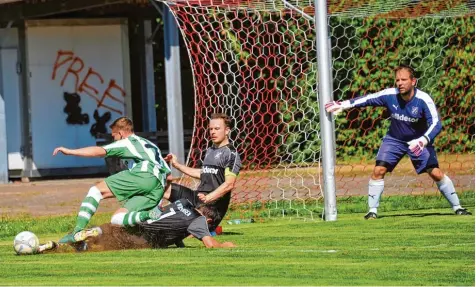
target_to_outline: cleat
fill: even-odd
[[[100,236],[102,233],[102,229],[99,227],[94,227],[94,228],[82,230],[74,234],[74,238],[75,242],[78,242],[83,241],[89,238],[94,237]]]
[[[76,241],[73,235],[74,234],[68,234],[66,235],[57,242],[60,244],[66,244],[75,243]]]
[[[368,212],[364,217],[364,219],[368,220],[372,220],[377,219],[377,214],[373,212]]]
[[[158,220],[162,214],[162,212],[159,207],[157,207],[153,208],[153,209],[149,211],[149,216],[151,220]]]
[[[80,252],[87,251],[88,249],[88,245],[86,241],[80,241],[82,242],[77,242],[70,245],[78,252]]]
[[[56,249],[58,247],[58,243],[57,243],[53,241],[49,241],[44,244],[40,245],[38,250],[40,254],[42,252]]]
[[[181,240],[176,242],[175,243],[176,247],[179,248],[185,248],[185,245],[183,241]]]
[[[468,211],[468,210],[464,208],[461,208],[455,211],[456,216],[457,215],[472,215],[472,213]]]

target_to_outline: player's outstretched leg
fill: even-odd
[[[119,212],[113,215],[111,219],[111,223],[115,225],[124,226],[133,226],[139,223],[145,222],[150,219],[155,220],[160,217],[162,213],[158,207],[154,208],[155,209],[144,211]]]
[[[377,209],[379,205],[380,198],[383,192],[384,188],[384,179],[371,179],[369,180],[368,195],[368,200],[369,212],[363,217],[367,220],[372,219],[377,219]]]
[[[439,190],[442,194],[447,200],[450,204],[452,208],[456,215],[471,215],[471,213],[460,205],[460,202],[452,181],[447,175],[444,175],[442,180],[436,182],[437,185]]]
[[[83,235],[74,236],[79,232],[83,230],[89,222],[91,218],[94,214],[99,206],[99,202],[103,199],[103,197],[99,189],[95,186],[90,188],[90,189],[87,195],[83,201],[80,208],[77,218],[76,225],[72,233],[65,236],[58,241],[62,244],[69,243],[73,243],[79,241],[75,239],[76,236],[79,240]]]

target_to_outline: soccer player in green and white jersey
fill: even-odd
[[[124,226],[131,226],[149,219],[155,219],[161,215],[156,206],[162,198],[170,171],[169,167],[162,157],[159,148],[151,142],[134,134],[132,121],[126,117],[117,118],[110,126],[112,135],[115,142],[102,147],[94,146],[77,149],[68,149],[60,146],[54,150],[53,155],[61,154],[88,157],[116,157],[129,160],[128,169],[108,177],[103,181],[90,188],[88,193],[81,205],[74,230],[62,238],[58,243],[72,243],[84,240],[89,237],[98,235],[98,229],[85,230],[85,228],[96,211],[102,199],[115,197],[124,205],[114,213],[111,219],[112,224]]]

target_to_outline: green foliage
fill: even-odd
[[[436,140],[439,151],[451,153],[470,152],[474,149],[474,87],[474,33],[474,17],[452,18],[424,18],[396,19],[367,18],[363,19],[343,19],[333,18],[330,24],[336,26],[333,33],[334,41],[333,49],[335,78],[334,82],[335,92],[334,98],[347,99],[381,90],[393,86],[394,77],[393,68],[400,63],[408,63],[416,69],[419,78],[418,87],[432,96],[439,110],[443,125],[443,131]],[[368,108],[349,112],[346,117],[338,117],[336,121],[338,128],[337,136],[338,156],[345,160],[350,157],[372,158],[376,152],[389,124],[388,115],[380,108]]]

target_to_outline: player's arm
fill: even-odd
[[[105,157],[106,155],[106,151],[104,148],[96,146],[91,146],[89,147],[82,148],[76,149],[70,149],[63,147],[57,147],[53,152],[53,156],[57,155],[58,153],[62,153],[66,155],[80,156],[83,157]]]
[[[327,112],[335,114],[339,114],[341,112],[350,108],[359,107],[373,106],[377,107],[382,106],[386,106],[386,97],[393,94],[396,94],[396,89],[392,88],[393,89],[386,89],[379,92],[355,98],[350,100],[340,101],[332,101],[326,104],[325,107]]]
[[[187,230],[190,234],[199,240],[203,242],[204,245],[208,248],[217,248],[236,247],[236,245],[231,242],[225,242],[221,243],[211,236],[210,231],[209,233],[207,218],[204,216],[200,216],[192,221]]]
[[[196,168],[192,168],[185,165],[179,163],[175,154],[168,154],[164,159],[164,160],[169,162],[172,166],[181,172],[193,178],[200,179],[200,172],[201,170]]]
[[[436,106],[433,101],[429,96],[424,96],[423,99],[424,103],[422,106],[423,113],[426,119],[428,126],[428,128],[424,135],[408,142],[409,148],[412,153],[418,156],[420,155],[428,144],[433,141],[436,136],[440,133],[442,129],[442,125],[437,111]]]
[[[224,196],[227,193],[231,191],[234,187],[236,180],[236,175],[227,175],[229,176],[225,176],[225,182],[221,184],[218,188],[211,192],[206,195],[202,193],[198,194],[199,199],[204,203],[208,203],[213,202]]]
[[[428,128],[424,135],[427,139],[431,143],[437,135],[442,131],[442,126],[438,113],[436,106],[433,100],[428,96],[428,98],[424,98],[423,112],[428,124]]]
[[[232,248],[237,246],[234,243],[230,242],[225,242],[221,243],[211,236],[206,236],[202,238],[202,240],[203,244],[208,248]]]

